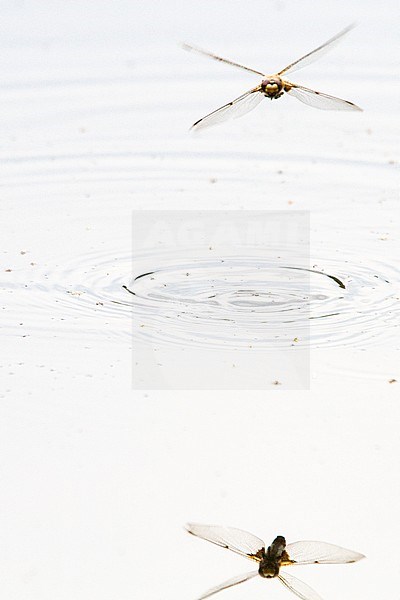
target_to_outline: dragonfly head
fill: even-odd
[[[283,88],[283,84],[281,78],[277,76],[272,76],[265,79],[261,82],[261,87],[262,91],[267,97],[274,98],[280,94]]]
[[[276,577],[279,573],[279,565],[276,561],[265,559],[260,562],[259,567],[259,575],[265,578],[272,578]]]

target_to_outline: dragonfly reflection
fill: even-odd
[[[290,82],[282,77],[310,64],[318,59],[337,44],[354,26],[351,25],[325,43],[292,63],[274,75],[267,75],[263,72],[245,66],[227,59],[223,58],[201,49],[187,44],[183,44],[184,49],[206,55],[214,59],[234,66],[255,74],[259,75],[263,78],[260,84],[232,101],[207,115],[196,122],[191,128],[197,130],[214,125],[229,119],[239,117],[247,113],[256,107],[265,96],[271,100],[281,98],[285,92],[312,107],[328,110],[354,110],[361,111],[362,109],[351,102]]]
[[[329,543],[313,541],[301,541],[287,544],[284,537],[278,535],[268,548],[261,539],[245,531],[234,528],[196,524],[186,524],[187,531],[192,534],[232,551],[258,563],[258,570],[237,576],[209,590],[197,600],[202,600],[211,596],[218,592],[246,581],[258,575],[265,578],[276,578],[285,586],[297,596],[303,600],[322,600],[320,596],[309,586],[292,575],[287,573],[281,573],[280,568],[295,565],[318,564],[337,564],[352,563],[364,558],[364,555]]]

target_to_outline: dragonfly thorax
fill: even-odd
[[[279,76],[271,76],[264,79],[261,83],[261,89],[264,95],[272,99],[276,98],[281,96],[283,91],[283,82]]]

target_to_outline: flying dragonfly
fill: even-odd
[[[237,585],[258,575],[268,579],[276,578],[295,595],[303,600],[322,600],[318,593],[303,582],[292,575],[287,573],[281,573],[280,568],[295,565],[320,564],[337,564],[352,563],[364,558],[364,555],[329,543],[313,541],[302,541],[286,544],[285,538],[278,535],[267,549],[263,540],[248,532],[235,528],[188,523],[185,527],[189,533],[232,551],[258,563],[258,570],[237,576],[207,591],[197,600],[203,600],[223,590]]]
[[[251,111],[260,103],[263,98],[277,99],[287,93],[302,102],[312,107],[325,110],[351,110],[362,111],[362,109],[350,101],[338,98],[291,82],[282,77],[292,73],[314,62],[335,46],[355,25],[350,25],[331,39],[287,66],[276,74],[268,75],[261,71],[256,70],[188,44],[182,44],[185,50],[196,52],[260,76],[263,78],[260,84],[228,103],[195,122],[191,128],[197,130],[212,126],[232,118],[237,118]]]

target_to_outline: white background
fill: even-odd
[[[93,303],[110,293],[117,299],[130,273],[131,213],[138,208],[298,209],[312,211],[315,257],[334,252],[368,262],[378,258],[393,266],[398,259],[398,179],[393,166],[398,148],[398,98],[395,79],[398,3],[265,1],[233,2],[28,2],[0,1],[2,218],[2,390],[0,408],[0,591],[7,600],[102,599],[189,599],[230,576],[251,569],[251,563],[186,535],[182,528],[186,520],[229,525],[247,529],[269,542],[279,533],[289,540],[322,539],[367,554],[367,560],[355,565],[299,568],[296,573],[328,600],[398,599],[399,399],[399,360],[397,340],[355,348],[318,350],[312,353],[312,389],[308,392],[134,392],[131,387],[130,315]],[[191,122],[254,85],[253,77],[181,51],[177,43],[185,39],[258,68],[279,69],[355,20],[360,26],[330,55],[294,80],[352,100],[366,109],[363,115],[315,112],[289,98],[261,108],[243,119],[193,139],[186,132]],[[255,580],[224,593],[232,598],[290,598],[288,590],[273,589],[275,582]]]

